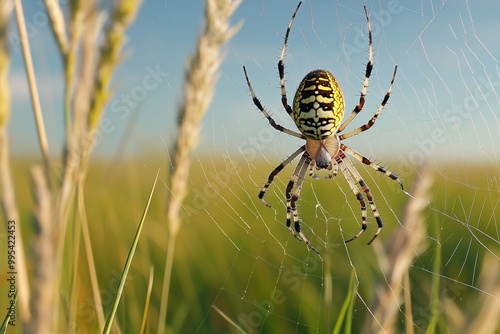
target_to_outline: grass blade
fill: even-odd
[[[145,304],[142,321],[140,333],[142,334],[146,332],[146,324],[149,311],[149,308],[152,290],[154,279],[154,267],[153,264],[150,268],[150,276],[146,298]]]
[[[9,308],[7,308],[7,312],[5,317],[0,327],[0,333],[3,334],[7,333],[7,330],[9,322],[10,316],[10,312]],[[16,291],[15,295],[14,304],[13,306],[15,307],[17,303],[17,299],[18,295]]]
[[[247,333],[241,327],[221,310],[216,306],[214,304],[212,307],[230,324],[240,333]]]
[[[439,319],[440,297],[440,281],[441,263],[442,253],[441,249],[439,224],[434,223],[436,236],[435,237],[437,241],[436,247],[435,258],[433,264],[433,273],[431,285],[430,306],[430,313],[431,317],[426,331],[427,334],[432,334],[436,332],[436,327]]]
[[[351,273],[349,284],[348,292],[340,311],[334,328],[332,334],[339,334],[341,329],[342,324],[343,324],[345,319],[347,319],[345,330],[346,333],[350,333],[351,329],[352,321],[352,316],[354,301],[354,297],[356,292],[355,275],[354,269]]]

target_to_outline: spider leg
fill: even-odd
[[[284,72],[285,72],[284,59],[288,40],[290,31],[294,20],[297,13],[302,3],[303,2],[299,2],[293,14],[289,23],[286,31],[283,45],[278,63],[278,69],[280,82],[281,92],[281,98],[283,106],[289,115],[293,118],[293,111],[288,103],[286,94]]]
[[[332,179],[338,175],[339,169],[340,168],[338,163],[333,163],[332,161],[332,169],[331,173],[330,173],[324,178],[331,179]]]
[[[312,160],[307,152],[302,155],[302,156],[286,188],[287,210],[287,227],[293,236],[300,240],[305,242],[308,247],[316,253],[320,254],[309,241],[302,231],[300,223],[298,211],[296,203],[299,198],[300,192],[309,166]],[[292,216],[293,218],[294,227],[292,229]]]
[[[301,181],[299,176],[303,168],[306,168],[306,159],[308,158],[308,154],[304,153],[300,159],[298,164],[287,185],[285,193],[286,193],[286,201],[287,199],[286,206],[287,210],[286,215],[287,220],[286,221],[286,225],[289,230],[293,236],[295,236],[298,240],[302,240],[295,232],[295,230],[291,227],[292,223],[292,218],[293,212],[292,205],[291,200],[292,202],[292,191],[295,188],[296,182]],[[300,230],[300,222],[298,226]]]
[[[366,65],[365,74],[365,78],[364,78],[362,90],[360,96],[359,103],[355,107],[347,119],[342,123],[337,131],[338,134],[343,131],[347,127],[363,108],[364,106],[366,96],[370,78],[373,67],[373,45],[371,25],[366,7],[364,5],[364,9],[367,22],[369,41],[369,48],[368,52],[369,54],[368,61]]]
[[[344,175],[353,192],[360,203],[362,214],[362,228],[357,234],[344,242],[346,243],[350,242],[358,238],[367,228],[367,214],[366,205],[360,191],[356,184],[357,183],[364,192],[377,223],[378,228],[374,236],[368,243],[369,246],[380,233],[383,227],[383,223],[369,188],[350,160],[342,153],[337,159],[337,163],[339,164]],[[355,179],[356,183],[352,180]]]
[[[284,133],[300,138],[305,140],[306,138],[304,135],[288,129],[276,123],[275,121],[265,109],[259,99],[257,98],[249,80],[245,66],[243,66],[243,68],[247,84],[254,104],[264,115],[268,120],[271,126],[277,130]]]
[[[394,71],[388,90],[381,103],[377,110],[370,120],[364,125],[363,125],[356,129],[341,135],[339,135],[339,140],[343,140],[347,138],[351,137],[367,130],[372,127],[377,119],[381,112],[384,108],[390,97],[390,96],[394,82],[397,70],[397,66],[396,64]]]
[[[356,184],[353,180],[353,176],[349,172],[346,165],[342,160],[336,162],[339,165],[340,169],[343,174],[356,198],[359,202],[361,207],[362,225],[361,229],[355,236],[344,242],[347,243],[356,239],[367,229],[367,214],[366,205],[363,197],[359,189]]]
[[[262,188],[258,196],[262,203],[269,207],[271,207],[263,198],[270,186],[274,179],[274,177],[278,174],[289,164],[301,153],[305,151],[305,145],[304,145],[297,150],[289,157],[277,166],[270,174],[266,183]]]
[[[311,161],[309,165],[309,176],[315,179],[315,180],[319,180],[319,176],[314,172],[315,162],[316,161],[312,160]]]
[[[340,149],[346,153],[352,156],[364,164],[367,165],[376,171],[381,173],[390,178],[398,182],[403,190],[404,190],[404,186],[402,182],[397,175],[381,166],[371,161],[367,158],[363,156],[349,147],[341,143],[340,145]]]

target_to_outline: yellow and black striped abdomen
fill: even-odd
[[[306,75],[300,84],[295,95],[293,106],[293,117],[298,128],[307,138],[315,140],[322,140],[328,138],[336,132],[342,120],[344,113],[344,102],[341,90],[336,80],[332,74],[325,70],[315,70]]]

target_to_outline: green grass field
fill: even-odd
[[[193,165],[190,175],[190,192],[185,202],[186,213],[176,245],[166,328],[172,333],[191,332],[209,333],[238,332],[232,321],[245,332],[332,332],[341,315],[341,308],[348,298],[350,279],[354,269],[354,284],[357,294],[340,328],[359,332],[381,319],[374,316],[376,295],[387,286],[383,256],[390,236],[400,230],[408,197],[392,183],[370,171],[362,173],[369,184],[385,223],[385,228],[377,241],[371,246],[365,245],[376,229],[372,217],[367,233],[345,247],[343,241],[359,230],[359,208],[345,181],[338,177],[333,180],[306,180],[299,205],[305,233],[322,254],[317,256],[292,237],[285,227],[284,184],[290,171],[286,170],[269,192],[268,201],[274,208],[266,208],[257,198],[258,187],[270,169],[268,162],[247,166],[242,160],[234,170],[227,164],[215,163],[213,159],[203,159]],[[457,171],[454,167],[435,166],[435,181],[430,194],[430,205],[423,213],[426,235],[422,235],[409,269],[411,306],[415,333],[425,332],[436,315],[435,333],[445,333],[479,319],[478,313],[491,298],[498,303],[498,295],[482,281],[483,271],[498,270],[498,233],[495,217],[499,214],[498,191],[488,186],[484,175],[496,173],[496,167],[467,167]],[[156,331],[164,265],[168,239],[165,206],[169,186],[166,182],[166,162],[145,158],[113,165],[105,161],[92,163],[87,181],[85,203],[95,265],[104,315],[108,314],[117,291],[118,282],[157,168],[162,168],[161,179],[154,195],[115,320],[122,333],[139,332],[145,306],[150,267],[154,267],[154,282],[147,316],[149,332]],[[69,331],[72,325],[81,332],[95,332],[98,328],[87,262],[77,217],[70,226],[67,235],[61,285],[59,321],[61,331]],[[30,163],[17,160],[14,168],[27,254],[30,254],[32,198],[27,175]],[[390,304],[399,309],[395,312],[397,332],[405,332],[407,305],[394,297]],[[411,176],[403,180],[411,194],[415,177]]]

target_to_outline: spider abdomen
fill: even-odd
[[[325,70],[316,70],[307,74],[301,82],[295,95],[293,107],[293,117],[298,128],[307,138],[315,140],[322,140],[327,138],[336,133],[344,114],[344,102],[341,90],[334,76],[329,72]]]

